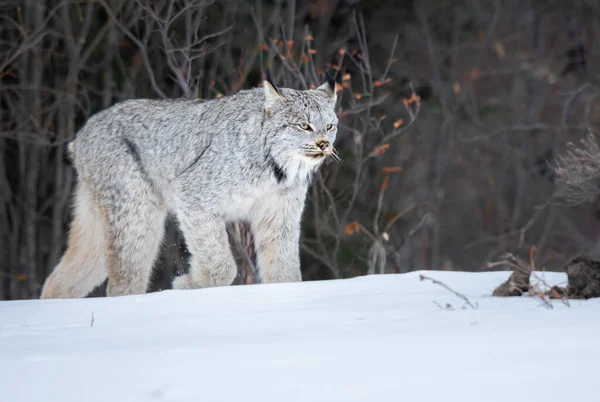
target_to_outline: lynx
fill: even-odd
[[[108,278],[107,296],[115,296],[145,293],[149,284],[152,268],[160,248],[167,213],[176,217],[191,255],[189,273],[176,277],[173,283],[175,289],[198,288],[231,285],[237,273],[226,230],[226,222],[243,220],[249,223],[254,239],[258,269],[263,283],[301,281],[299,246],[301,218],[311,178],[327,156],[332,154],[337,128],[335,83],[330,79],[318,88],[306,90],[279,88],[267,77],[262,87],[243,90],[234,95],[212,100],[131,100],[120,103],[91,117],[69,145],[69,152],[78,176],[74,198],[74,212],[65,253],[43,287],[41,298],[82,298]]]

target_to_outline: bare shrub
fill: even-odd
[[[555,169],[560,186],[558,190],[558,196],[564,199],[571,204],[576,204],[596,199],[600,193],[600,150],[595,135],[590,131],[588,135],[577,145],[571,142],[567,144],[567,150],[565,154],[557,157]]]

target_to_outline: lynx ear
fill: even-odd
[[[275,104],[284,99],[276,85],[272,81],[269,69],[266,72],[266,79],[263,83],[263,87],[265,96],[265,103],[264,107],[268,116],[270,114],[270,110]]]
[[[318,90],[324,91],[330,98],[330,99],[334,104],[337,100],[336,85],[335,79],[327,72],[326,73],[327,82],[316,88]]]

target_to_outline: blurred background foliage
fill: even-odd
[[[592,67],[598,59],[600,1],[471,0],[375,1],[343,0],[92,0],[0,0],[0,299],[35,298],[65,248],[75,173],[65,160],[64,146],[91,115],[129,98],[222,97],[261,84],[265,68],[270,68],[278,85],[303,89],[322,83],[325,70],[333,73],[338,81],[340,125],[337,149],[344,162],[328,161],[314,181],[304,217],[301,250],[304,280],[326,279],[426,269],[482,271],[488,262],[507,251],[524,255],[535,245],[536,266],[559,271],[567,259],[581,253],[599,255],[600,201],[595,199],[577,206],[565,205],[556,196],[556,181],[552,165],[569,140],[576,143],[588,133],[595,133],[600,117],[598,77]],[[168,289],[174,273],[186,271],[186,249],[175,222],[170,222],[151,290]],[[230,225],[231,246],[239,262],[238,284],[256,281],[251,238],[243,222]]]

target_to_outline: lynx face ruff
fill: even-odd
[[[90,118],[69,147],[72,159],[78,175],[74,211],[66,252],[44,285],[42,298],[73,298],[85,296],[108,277],[107,295],[112,296],[145,293],[149,283],[153,263],[159,251],[167,213],[173,213],[177,218],[192,256],[189,273],[175,278],[174,288],[197,288],[230,285],[236,275],[236,266],[229,247],[226,226],[227,221],[247,220],[254,235],[258,266],[263,282],[288,282],[301,280],[299,257],[300,222],[310,178],[327,155],[331,154],[337,130],[335,108],[336,96],[333,81],[316,89],[301,91],[276,87],[268,80],[263,87],[242,91],[232,96],[204,102],[181,100],[131,100],[116,105]]]

